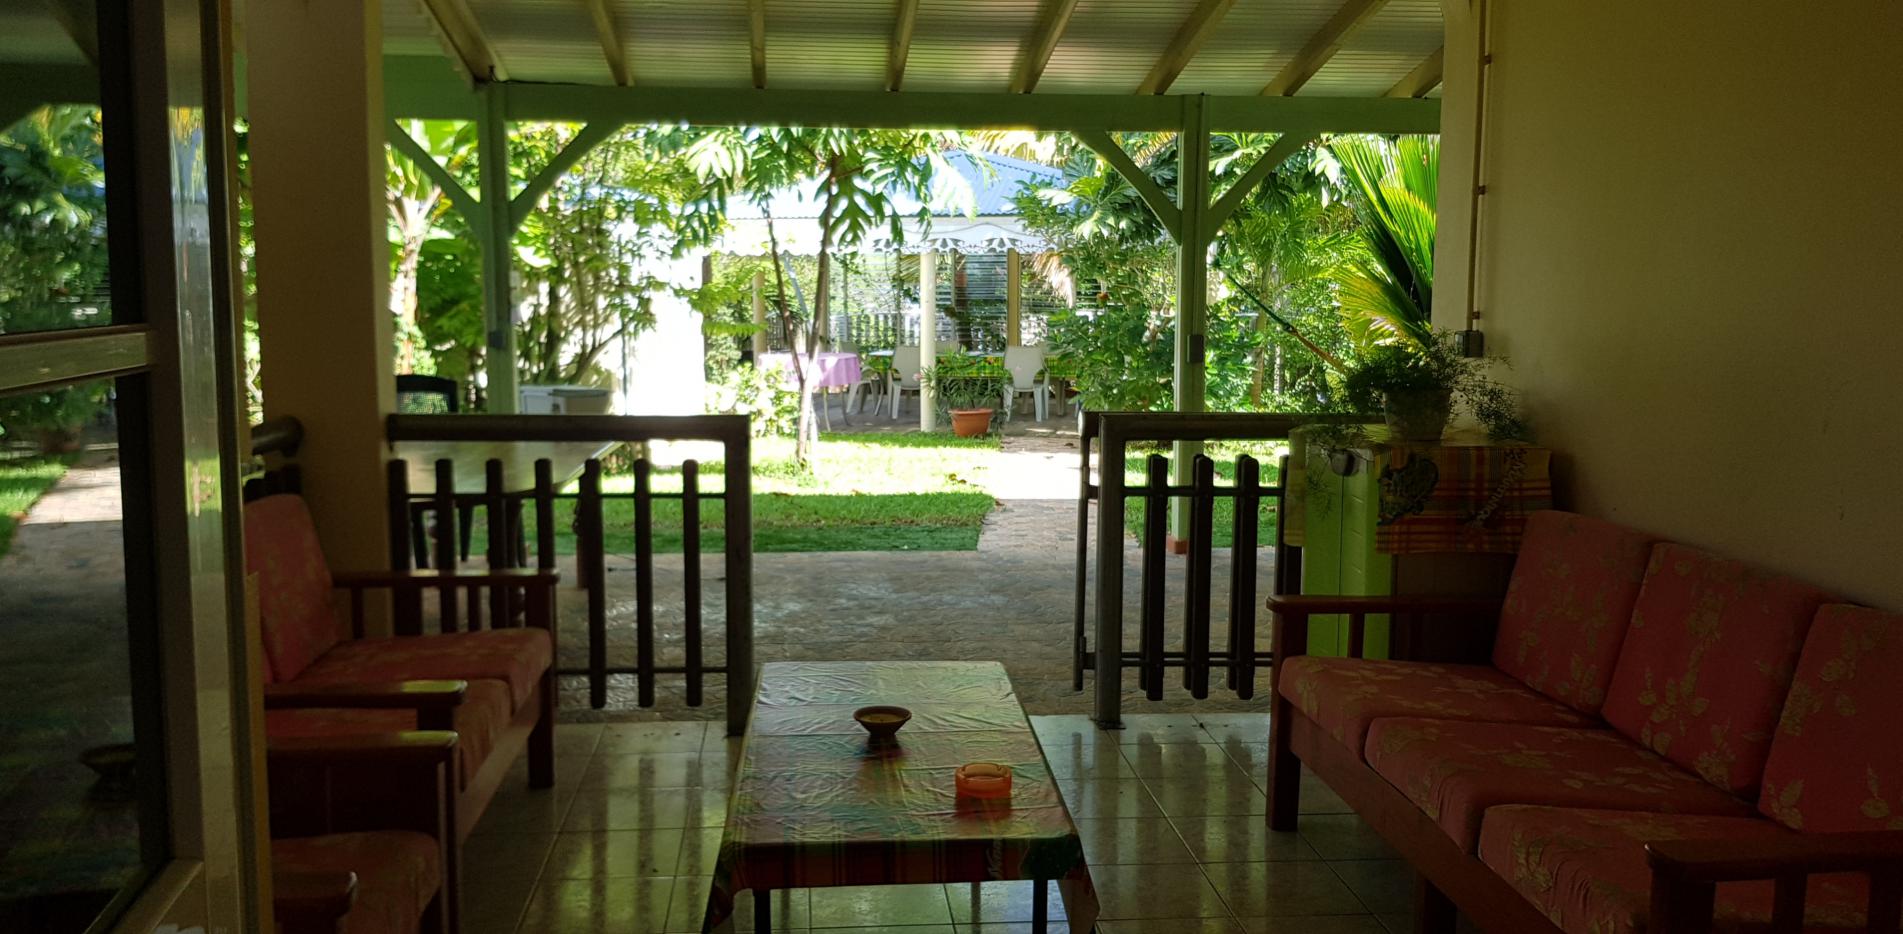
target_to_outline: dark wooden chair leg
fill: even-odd
[[[1047,934],[1049,918],[1048,891],[1047,880],[1041,879],[1034,879],[1034,889],[1032,911],[1032,930],[1038,934]]]
[[[755,934],[770,934],[771,928],[771,891],[763,889],[754,889],[754,926]]]
[[[1455,931],[1457,922],[1457,910],[1452,901],[1427,878],[1416,872],[1414,884],[1414,934],[1451,934]]]
[[[429,536],[425,520],[425,509],[418,507],[422,504],[412,504],[410,511],[411,535],[411,543],[415,568],[426,570],[429,566]]]
[[[1268,779],[1269,828],[1274,831],[1287,832],[1296,830],[1300,805],[1301,761],[1292,751],[1287,725],[1293,715],[1293,705],[1277,694],[1271,704],[1271,720]]]

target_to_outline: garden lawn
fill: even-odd
[[[0,557],[7,553],[19,521],[35,502],[63,476],[69,464],[70,459],[55,457],[15,457],[0,460]]]
[[[1001,450],[997,439],[960,439],[947,435],[868,435],[828,434],[821,437],[812,472],[801,470],[793,460],[791,439],[769,438],[754,441],[753,498],[754,548],[755,552],[975,550],[984,518],[996,503],[991,495],[967,480]],[[603,505],[610,554],[632,554],[635,542],[633,501],[611,498]],[[682,502],[663,498],[654,502],[654,549],[662,554],[682,550]],[[701,502],[701,551],[716,552],[725,547],[724,503],[713,498]],[[557,551],[574,553],[573,500],[557,501]],[[679,492],[683,485],[679,468],[656,469],[651,483],[656,492]],[[604,478],[604,493],[631,493],[635,482],[630,469]],[[702,491],[720,491],[722,463],[700,464]],[[475,532],[478,551],[487,532],[480,514]]]

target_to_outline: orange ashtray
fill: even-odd
[[[1012,771],[1008,766],[990,762],[976,762],[959,767],[956,772],[956,791],[959,796],[978,799],[1005,799],[1011,797],[1012,781]]]

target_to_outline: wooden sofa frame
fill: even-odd
[[[1279,693],[1282,660],[1306,654],[1310,618],[1317,615],[1347,615],[1349,622],[1348,655],[1361,657],[1367,615],[1390,614],[1394,628],[1391,656],[1414,661],[1428,619],[1497,619],[1503,598],[1426,596],[1349,597],[1281,595],[1267,601],[1273,614],[1270,746],[1268,768],[1268,824],[1275,831],[1297,830],[1302,766],[1310,768],[1415,869],[1414,922],[1418,934],[1451,934],[1459,911],[1484,931],[1517,934],[1563,934],[1557,926],[1476,855],[1463,850],[1419,807]],[[1776,880],[1773,934],[1797,934],[1803,930],[1805,887],[1809,874],[1859,872],[1871,878],[1867,932],[1896,934],[1903,912],[1903,832],[1803,834],[1776,840],[1659,841],[1645,845],[1653,875],[1649,930],[1663,934],[1711,934],[1717,882]],[[1468,645],[1465,658],[1432,660],[1485,663],[1488,653],[1478,645]]]
[[[460,930],[460,848],[454,835],[457,795],[450,793],[458,767],[458,735],[445,731],[408,731],[398,733],[275,739],[266,745],[272,837],[312,837],[352,831],[407,830],[426,834],[440,843],[442,885],[426,909],[418,929],[425,934],[453,934]],[[272,909],[280,934],[334,934],[355,902],[356,873],[274,871]],[[439,682],[435,696],[458,696],[466,686],[464,682]],[[374,799],[357,793],[368,784],[382,792]],[[433,807],[418,807],[418,801],[433,802]]]

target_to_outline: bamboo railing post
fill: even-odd
[[[1198,453],[1191,464],[1192,487],[1187,562],[1184,687],[1198,700],[1207,698],[1210,671],[1209,648],[1211,629],[1211,586],[1213,551],[1214,461]]]
[[[1096,436],[1096,413],[1079,409],[1079,414],[1080,484],[1079,489],[1075,554],[1073,658],[1073,691],[1082,691],[1084,664],[1088,649],[1087,628],[1087,573],[1089,554],[1089,505],[1097,491],[1091,482],[1091,445]]]
[[[653,707],[655,700],[653,545],[653,508],[651,481],[651,463],[646,457],[635,460],[634,469],[634,490],[636,581],[637,599],[636,604],[637,682],[638,702],[641,707]]]
[[[1165,681],[1165,647],[1166,565],[1169,501],[1167,493],[1169,463],[1161,454],[1151,454],[1147,459],[1143,528],[1141,543],[1140,626],[1140,684],[1151,701],[1162,699]]]
[[[436,569],[440,575],[453,575],[458,565],[458,536],[453,463],[447,459],[439,459],[435,465],[434,513],[436,534],[435,551]],[[446,583],[439,587],[440,608],[439,629],[444,632],[455,631],[456,625],[458,596],[453,586]]]
[[[602,470],[599,459],[590,458],[582,473],[578,511],[578,565],[586,569],[589,646],[589,683],[591,708],[600,709],[606,706],[607,676],[605,598],[605,530],[601,490]]]
[[[684,609],[685,686],[686,704],[697,707],[703,703],[702,599],[700,531],[699,463],[690,458],[683,463],[682,530]]]
[[[1256,583],[1261,492],[1259,461],[1243,454],[1237,458],[1231,565],[1228,686],[1241,699],[1252,699],[1255,675],[1256,619],[1257,589]]]

